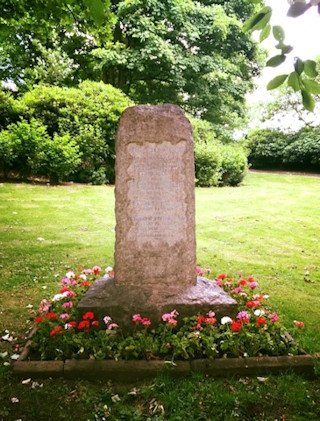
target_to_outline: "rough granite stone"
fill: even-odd
[[[192,128],[189,121],[179,107],[167,104],[160,106],[137,106],[126,109],[121,118],[116,143],[116,182],[115,189],[116,205],[115,209],[116,221],[115,270],[117,284],[147,286],[153,287],[161,282],[162,287],[180,284],[190,285],[196,283],[195,193],[194,184],[194,150]]]
[[[115,278],[103,278],[96,281],[78,305],[79,317],[87,311],[94,311],[96,316],[102,321],[103,317],[108,315],[123,328],[130,329],[132,315],[138,313],[151,319],[154,325],[159,322],[163,313],[178,310],[181,321],[184,317],[213,311],[219,316],[236,316],[236,301],[211,281],[204,278],[197,278],[196,271],[195,204],[194,171],[194,150],[191,124],[179,107],[167,104],[159,106],[137,106],[128,108],[121,117],[116,140],[116,167],[115,204],[116,224],[115,260]]]

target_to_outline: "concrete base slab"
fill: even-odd
[[[198,277],[195,285],[181,287],[174,285],[171,287],[153,286],[140,288],[135,286],[118,286],[113,278],[108,277],[99,279],[94,282],[78,305],[79,319],[86,311],[92,311],[97,319],[102,321],[105,316],[110,316],[114,322],[118,324],[122,329],[129,330],[133,328],[132,317],[135,313],[150,319],[155,326],[161,319],[162,314],[177,310],[179,314],[179,319],[196,315],[200,313],[204,315],[213,310],[218,318],[225,316],[235,317],[237,313],[237,302],[212,281],[203,277]]]

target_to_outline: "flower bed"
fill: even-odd
[[[218,321],[215,316],[214,309],[207,314],[201,314],[179,320],[179,315],[175,309],[168,313],[162,315],[162,320],[157,326],[153,327],[150,320],[143,315],[137,314],[132,315],[133,334],[123,333],[121,329],[107,314],[102,321],[96,320],[94,313],[89,311],[84,314],[82,320],[77,320],[76,315],[77,304],[97,276],[101,276],[101,269],[97,266],[92,269],[82,269],[78,275],[70,270],[62,280],[60,292],[51,299],[44,299],[40,304],[38,312],[34,315],[35,331],[29,341],[27,354],[23,358],[32,361],[103,360],[164,360],[172,363],[181,360],[240,358],[261,357],[297,356],[302,353],[298,346],[281,323],[279,316],[268,307],[268,296],[257,294],[258,283],[251,277],[234,280],[223,274],[212,280],[237,300],[239,307],[237,317],[233,319],[226,315]],[[295,328],[303,328],[303,322],[294,321]],[[107,268],[108,275],[112,277],[111,268]],[[197,268],[198,274],[204,274],[201,269]]]

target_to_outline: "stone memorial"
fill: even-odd
[[[161,320],[161,315],[174,309],[178,311],[181,318],[212,310],[218,315],[235,315],[237,303],[212,281],[196,275],[195,199],[194,176],[194,156],[192,126],[182,110],[176,106],[167,104],[156,106],[136,106],[126,109],[121,118],[116,139],[116,174],[115,197],[116,233],[115,250],[115,277],[98,279],[78,305],[78,310],[81,314],[88,310],[93,311],[101,319],[106,315],[111,316],[114,321],[123,327],[130,325],[132,315],[138,313],[156,323]]]

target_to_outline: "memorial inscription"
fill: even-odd
[[[138,106],[127,109],[122,116],[117,136],[116,147],[117,160],[116,169],[116,218],[115,279],[116,283],[130,285],[134,277],[139,278],[140,285],[151,285],[162,288],[166,285],[194,285],[196,281],[196,259],[195,236],[194,161],[192,127],[180,108],[172,105],[163,106]]]

